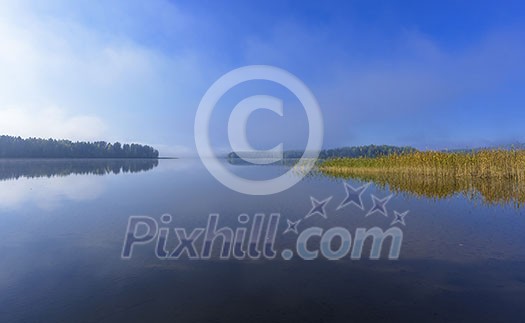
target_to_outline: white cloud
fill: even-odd
[[[68,115],[63,109],[55,108],[34,109],[14,108],[7,108],[0,111],[0,134],[16,136],[80,140],[92,140],[103,139],[107,129],[107,127],[101,119],[95,116],[85,115]]]
[[[132,138],[136,141],[157,141],[163,126],[165,132],[179,129],[190,123],[181,117],[174,120],[179,125],[158,125],[159,120],[167,119],[157,116],[162,113],[172,115],[174,102],[187,116],[192,115],[191,111],[184,112],[189,93],[201,76],[196,58],[191,52],[168,56],[164,52],[135,41],[128,32],[138,33],[143,26],[141,19],[147,19],[156,29],[167,28],[174,34],[189,21],[173,6],[164,0],[146,4],[139,2],[133,4],[131,9],[127,6],[107,4],[99,5],[93,3],[77,4],[81,9],[85,4],[89,12],[71,12],[81,10],[65,2],[55,1],[46,6],[30,1],[7,1],[0,14],[0,134],[43,137],[57,137],[79,140]],[[107,19],[99,24],[88,23],[85,15],[93,14],[93,19]],[[137,15],[141,7],[147,8],[145,15]],[[129,17],[136,17],[141,21],[130,20]],[[153,21],[160,15],[159,21]]]
[[[0,13],[0,134],[41,137],[54,137],[83,140],[104,139],[109,141],[162,142],[161,153],[168,155],[186,154],[189,147],[193,145],[192,134],[194,111],[206,85],[218,76],[217,69],[223,70],[222,65],[202,58],[207,52],[198,53],[185,44],[195,36],[187,28],[195,23],[186,13],[182,14],[171,2],[154,0],[146,2],[137,1],[110,3],[52,1],[42,4],[37,1],[23,1],[7,0]],[[204,77],[212,73],[214,78]],[[175,147],[178,143],[186,146]]]

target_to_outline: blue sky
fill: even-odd
[[[194,152],[193,131],[194,116],[201,97],[215,80],[232,69],[250,64],[266,64],[284,68],[303,80],[317,97],[325,119],[325,147],[370,144],[411,145],[420,148],[459,148],[525,141],[525,41],[525,6],[519,2],[473,1],[333,1],[329,2],[287,1],[63,1],[22,1],[8,0],[1,3],[0,18],[0,133],[17,135],[94,140],[98,139],[141,142],[158,146],[164,155],[190,155]],[[261,82],[231,90],[214,115],[212,129],[213,141],[218,150],[228,151],[226,132],[228,115],[235,104],[246,95],[261,94],[282,95],[285,99],[285,118],[279,118],[269,112],[259,112],[250,119],[248,135],[254,146],[267,149],[283,141],[288,149],[303,148],[307,130],[303,113],[294,98],[282,88]]]

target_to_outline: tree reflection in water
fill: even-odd
[[[99,175],[128,173],[135,173],[144,171],[148,171],[158,166],[158,159],[0,159],[0,180],[6,180],[22,178],[28,178],[64,176],[75,174],[86,174]]]

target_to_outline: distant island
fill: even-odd
[[[363,146],[344,147],[338,148],[322,150],[319,154],[319,159],[342,158],[357,158],[362,157],[373,158],[395,154],[404,154],[416,152],[417,149],[410,147],[403,147],[384,145],[367,145]],[[304,152],[302,151],[291,150],[283,152],[283,157],[286,159],[297,159],[301,158]],[[247,153],[253,158],[267,158],[272,156],[259,153]],[[232,152],[226,157],[230,160],[239,159],[238,153]]]
[[[30,138],[24,139],[20,137],[6,136],[4,135],[0,137],[0,158],[153,158],[155,159],[159,157],[159,152],[151,146],[136,144],[122,144],[118,142],[112,143],[103,141],[89,142],[75,142],[68,140]]]

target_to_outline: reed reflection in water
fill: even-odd
[[[480,201],[484,204],[491,205],[511,205],[517,208],[522,208],[525,204],[525,183],[517,179],[487,178],[457,177],[450,174],[443,173],[439,175],[424,175],[412,174],[404,172],[364,172],[362,171],[352,172],[348,170],[343,171],[329,170],[322,170],[321,173],[336,178],[351,179],[355,179],[369,182],[373,182],[382,188],[387,188],[392,191],[398,193],[408,193],[415,196],[420,197],[436,199],[445,199],[460,194],[473,201]]]

